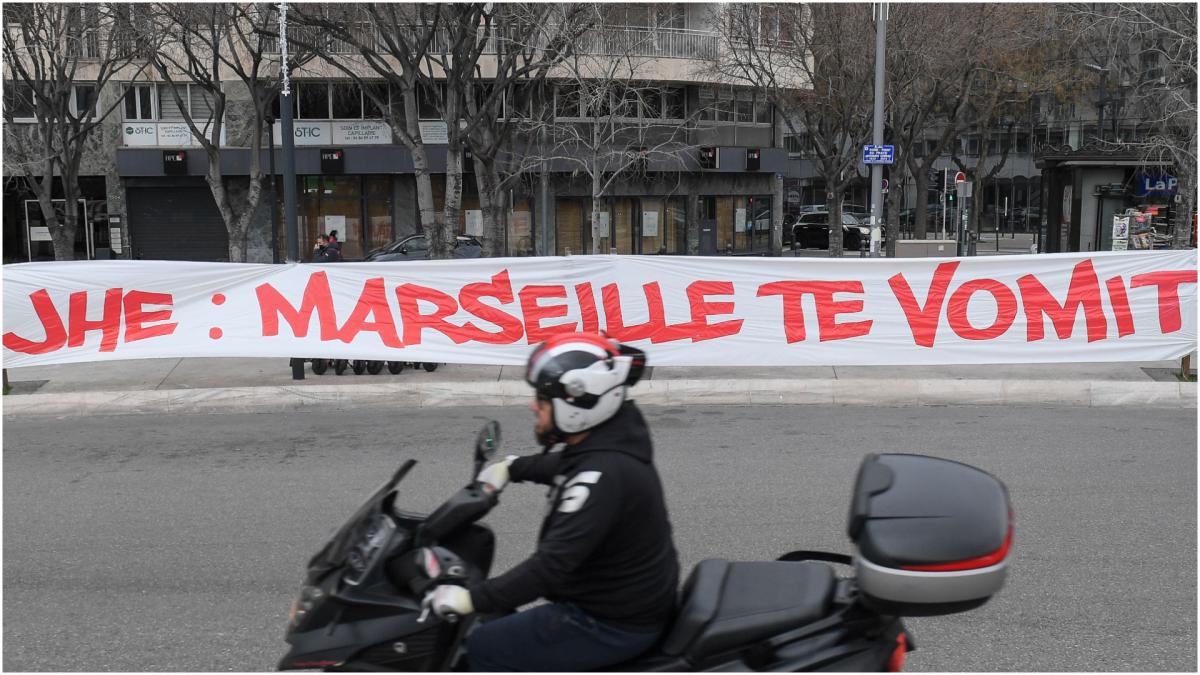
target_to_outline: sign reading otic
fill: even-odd
[[[324,174],[337,174],[344,173],[344,150],[340,148],[327,148],[320,151],[321,172]]]

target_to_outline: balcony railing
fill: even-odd
[[[576,45],[581,54],[605,56],[632,56],[695,59],[715,59],[718,51],[718,36],[711,32],[684,29],[617,26],[603,26],[586,31]],[[309,26],[291,26],[289,30],[289,38],[294,44],[319,46],[328,54],[350,54],[358,51],[353,42],[344,41],[329,35],[326,31]],[[353,40],[381,49],[373,26],[363,25],[353,29]],[[448,32],[439,30],[434,36],[431,51],[436,54],[446,53],[453,46]],[[268,39],[265,45],[266,53],[278,53],[278,39]],[[484,50],[485,54],[495,54],[495,36],[491,36]]]
[[[609,56],[637,56],[694,59],[715,59],[718,49],[718,35],[709,32],[683,29],[618,26],[605,26],[590,30],[584,35],[579,44],[580,53]]]

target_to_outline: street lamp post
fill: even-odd
[[[287,32],[287,2],[279,4],[279,39],[281,78],[280,108],[284,182],[284,215],[287,227],[288,263],[300,263],[297,221],[296,179],[294,151],[293,102],[288,71]],[[291,358],[293,380],[305,379],[303,358]]]
[[[884,95],[887,3],[877,3],[874,7],[876,18],[875,74],[874,84],[873,145],[880,146],[884,141],[883,117]],[[870,169],[871,179],[871,204],[870,247],[871,257],[880,257],[881,239],[880,235],[883,206],[883,195],[882,191],[883,169],[882,164],[872,164]]]

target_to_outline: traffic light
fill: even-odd
[[[948,190],[947,194],[948,202],[952,203],[955,202],[955,197],[956,199],[954,192]]]

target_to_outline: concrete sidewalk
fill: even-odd
[[[294,382],[287,359],[193,358],[103,362],[9,369],[13,393],[4,398],[4,415],[69,415],[112,413],[260,412],[303,409],[344,409],[375,406],[525,405],[531,395],[520,367],[442,365],[434,372],[408,368],[399,374],[355,375],[313,374],[306,365],[306,379]],[[1178,380],[1179,361],[1091,364],[852,367],[653,367],[633,391],[638,401],[651,404],[725,403],[751,404],[953,405],[958,404],[1121,406],[1125,405],[1196,406],[1196,384]]]

